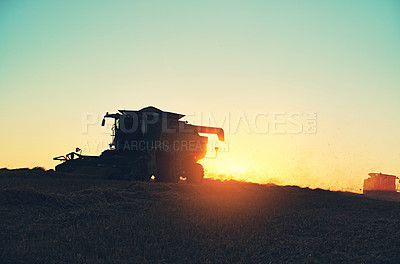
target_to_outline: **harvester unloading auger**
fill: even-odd
[[[176,182],[182,178],[190,182],[200,182],[204,176],[204,168],[197,162],[205,157],[207,150],[208,137],[198,135],[200,133],[217,134],[219,141],[224,141],[224,132],[222,128],[192,125],[180,120],[185,115],[162,111],[154,107],[147,107],[138,111],[122,110],[113,114],[106,113],[102,122],[103,127],[107,118],[115,119],[112,128],[113,141],[110,145],[110,149],[103,151],[100,156],[91,156],[79,154],[79,149],[64,156],[55,157],[54,160],[59,160],[63,162],[55,167],[55,171],[106,176],[107,178],[122,179],[147,180],[154,179],[161,182]]]

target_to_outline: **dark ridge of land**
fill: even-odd
[[[400,263],[400,202],[373,199],[357,194],[293,187],[269,186],[247,183],[206,180],[203,184],[190,184],[182,183],[172,184],[85,179],[36,168],[14,170],[0,169],[0,263]]]

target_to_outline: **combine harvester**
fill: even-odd
[[[185,116],[180,114],[162,111],[154,107],[147,107],[138,111],[124,110],[119,110],[119,113],[110,114],[107,112],[102,122],[103,127],[107,118],[113,119],[112,134],[113,139],[109,149],[102,152],[100,156],[94,156],[82,155],[80,149],[63,156],[53,158],[63,162],[55,167],[55,171],[79,174],[85,174],[112,179],[143,180],[147,181],[154,180],[161,182],[177,182],[181,179],[185,179],[189,182],[200,182],[204,176],[204,168],[197,162],[205,157],[207,150],[208,137],[198,135],[200,133],[217,134],[219,141],[224,141],[224,132],[222,128],[192,125],[185,121],[179,121]]]
[[[393,175],[378,173],[368,173],[370,177],[364,180],[363,189],[363,193],[366,194],[382,193],[385,194],[397,193],[396,182],[399,178],[397,176]]]

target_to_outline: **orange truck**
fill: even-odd
[[[384,192],[397,192],[396,184],[396,180],[400,179],[397,176],[393,175],[378,173],[368,173],[370,177],[364,180],[363,189],[363,193],[366,194],[373,192],[379,191]]]

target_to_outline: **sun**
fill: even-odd
[[[230,159],[210,160],[205,159],[201,161],[206,170],[206,176],[214,177],[219,178],[239,180],[247,179],[251,170],[249,165],[244,160],[238,159]]]
[[[221,164],[221,166],[226,168],[226,170],[227,174],[234,175],[244,175],[249,172],[248,166],[242,161],[229,161],[224,164]]]
[[[234,151],[228,147],[230,146],[217,141],[213,137],[209,137],[209,144],[211,146],[207,150],[206,158],[202,159],[200,162],[205,169],[205,173],[206,177],[215,178],[224,180],[228,179],[239,180],[243,180],[248,181],[251,176],[252,172],[254,168],[254,163],[252,159],[252,155],[248,153],[244,153],[243,151]],[[219,149],[218,153],[213,147],[218,145]]]

